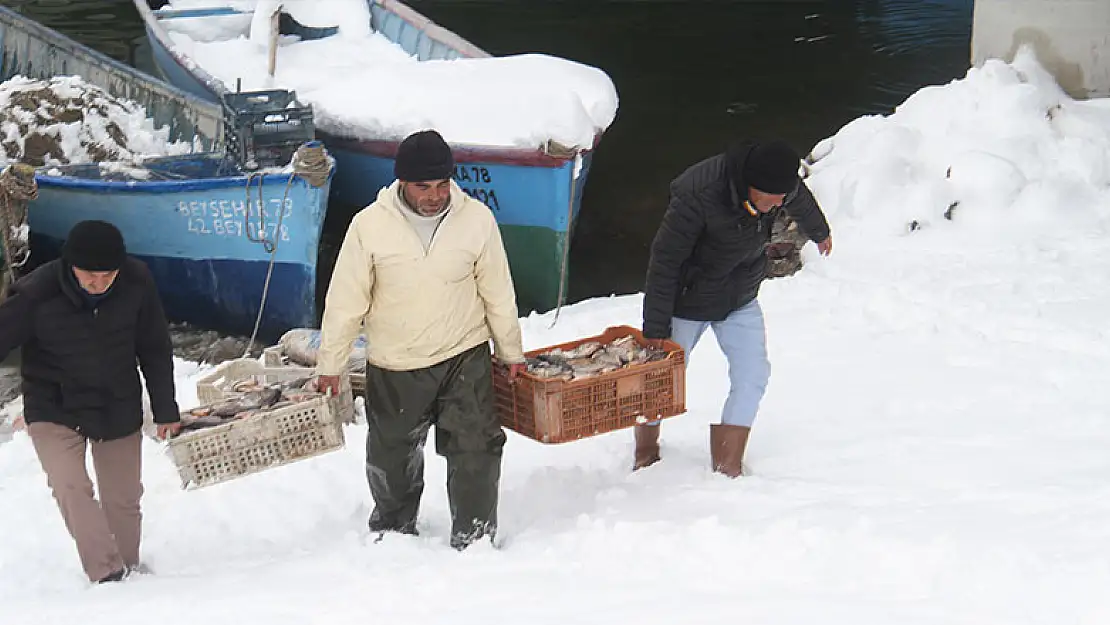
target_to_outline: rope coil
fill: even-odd
[[[278,248],[278,243],[285,213],[285,206],[290,188],[296,178],[300,178],[313,187],[320,188],[326,183],[331,173],[333,162],[323,146],[317,140],[301,145],[295,153],[291,163],[293,171],[286,183],[282,200],[278,213],[278,219],[272,241],[265,237],[262,186],[262,173],[257,174],[259,182],[260,220],[260,239],[270,256],[258,313],[254,327],[243,356],[248,358],[255,342],[264,313]],[[249,197],[252,175],[248,179],[247,185],[248,203],[249,208]]]
[[[27,203],[34,200],[39,196],[34,167],[21,163],[14,163],[4,168],[0,175],[0,246],[3,250],[3,275],[0,275],[0,285],[5,287],[15,281],[15,271],[25,265],[30,259],[30,251],[29,242],[25,237],[28,216]]]

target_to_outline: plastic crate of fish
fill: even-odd
[[[267,385],[278,383],[310,379],[315,377],[315,370],[309,367],[287,366],[272,366],[258,360],[242,358],[226,361],[217,366],[212,372],[200,378],[196,384],[198,401],[204,404],[212,404],[222,400],[240,396],[244,393],[257,390]],[[350,376],[344,373],[340,377],[340,395],[330,398],[331,409],[342,423],[354,423],[355,415],[354,398]],[[272,357],[263,356],[272,362]]]
[[[292,397],[283,392],[278,402],[267,408],[251,408],[249,394],[236,398],[229,398],[185,412],[182,416],[183,431],[168,441],[168,451],[177,469],[182,488],[191,490],[223,482],[341,449],[345,444],[343,424],[334,413],[329,399],[316,393],[304,392]]]
[[[312,106],[299,103],[295,91],[283,90],[260,90],[256,91],[225,93],[222,99],[227,151],[246,169],[251,170],[264,167],[283,166],[290,162],[294,153],[299,146],[315,139],[315,128]]]
[[[276,345],[263,349],[262,360],[266,367],[288,367],[304,366],[294,361],[281,345]],[[365,393],[366,383],[365,370],[359,371],[349,367],[346,373],[350,381],[351,393],[356,397]]]
[[[667,340],[661,349],[650,348],[639,330],[628,326],[609,327],[600,335],[527,352],[527,371],[510,383],[506,367],[498,363],[494,370],[494,401],[500,422],[504,427],[542,443],[562,443],[679,415],[685,412],[685,354],[677,343]]]

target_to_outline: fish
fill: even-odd
[[[604,373],[619,370],[619,365],[598,361],[594,361],[580,364],[574,368],[573,374],[576,379],[591,377]]]
[[[556,379],[569,380],[586,378],[618,370],[626,367],[665,359],[669,355],[666,350],[640,344],[632,334],[615,340],[605,345],[597,341],[588,341],[570,349],[555,348],[526,359],[527,372],[538,378],[548,380]]]
[[[271,408],[281,397],[281,387],[276,385],[271,385],[255,391],[251,391],[234,398],[224,401],[213,408],[212,414],[223,417],[229,417],[246,410]]]
[[[255,380],[243,380],[230,385],[235,389],[241,389],[238,395],[215,403],[190,409],[182,415],[182,431],[196,431],[221,425],[248,418],[266,411],[289,406],[322,397],[321,393],[315,391],[312,377],[305,377],[281,383],[265,385]]]
[[[605,348],[600,342],[594,341],[588,341],[570,350],[566,354],[566,358],[572,360],[584,358],[590,358]]]
[[[262,390],[274,384],[268,385],[254,376],[249,378],[236,381],[224,387],[235,393],[248,393]],[[302,390],[308,388],[309,384],[314,382],[314,377],[310,376],[301,377],[276,384],[283,390],[289,389]]]
[[[237,382],[231,386],[233,392],[240,393],[245,393],[259,390],[263,388],[263,384],[256,380],[249,379]]]
[[[187,415],[181,419],[182,424],[181,431],[184,432],[200,430],[220,425],[228,422],[226,419],[212,415],[199,416]]]
[[[538,357],[536,358],[527,358],[526,363],[527,371],[534,376],[544,379],[557,379],[555,378],[571,379],[573,375],[573,368],[569,366],[565,360],[559,359],[557,360]]]
[[[568,359],[562,352],[556,350],[552,352],[540,354],[535,357],[534,360],[541,364],[544,364],[554,366],[563,366],[567,363]]]

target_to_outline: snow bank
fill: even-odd
[[[970,70],[965,78],[944,86],[927,87],[912,95],[892,115],[862,117],[814,147],[811,186],[836,217],[852,227],[873,227],[884,233],[940,225],[983,233],[1020,230],[1033,237],[1068,222],[1068,232],[1104,222],[1110,214],[1110,108],[1099,102],[1075,101],[1063,92],[1027,49],[1022,50],[1012,65],[995,60]]]
[[[419,62],[382,35],[355,26],[368,25],[365,2],[289,3],[286,9],[312,6],[311,23],[333,25],[339,19],[340,35],[319,40],[301,41],[294,37],[283,37],[278,53],[274,84],[268,79],[267,25],[257,21],[253,29],[239,22],[221,21],[216,35],[199,35],[196,19],[163,21],[177,50],[233,90],[239,78],[245,90],[279,87],[296,90],[301,100],[314,105],[318,127],[330,133],[367,139],[399,139],[417,130],[434,126],[449,142],[491,146],[537,147],[550,140],[566,146],[592,146],[595,136],[614,121],[619,99],[610,77],[597,68],[546,55],[527,54],[493,58]],[[241,29],[237,36],[229,35],[236,22]],[[259,6],[258,16],[270,15]]]
[[[392,536],[376,545],[364,526],[370,509],[364,473],[364,425],[349,426],[344,450],[195,492],[183,492],[160,444],[145,441],[144,554],[157,574],[89,590],[26,433],[0,447],[0,604],[13,623],[76,622],[87,625],[301,623],[340,625],[401,621],[428,624],[512,623],[659,624],[741,621],[774,625],[857,625],[983,623],[1103,623],[1110,614],[1108,595],[1110,431],[1108,427],[1110,237],[1106,236],[1105,173],[1097,157],[1104,108],[1060,100],[1051,85],[1020,81],[1035,71],[994,63],[944,87],[922,90],[894,115],[850,124],[816,165],[813,181],[832,222],[836,249],[789,279],[769,281],[761,292],[773,372],[745,458],[750,474],[735,482],[709,472],[707,424],[716,422],[728,391],[725,360],[710,332],[691,355],[687,376],[687,413],[663,423],[663,462],[631,474],[631,433],[620,432],[548,447],[510,433],[504,459],[500,508],[503,549],[481,545],[460,555],[449,548],[445,461],[429,446],[418,538]],[[525,348],[543,347],[640,320],[641,296],[593,299],[564,309],[553,328],[551,313],[522,319]],[[1012,205],[993,204],[944,176],[948,167],[971,161]],[[1036,232],[1002,223],[1039,196],[1043,222]],[[197,367],[177,361],[182,405],[194,403]],[[905,207],[908,191],[936,188],[937,197]],[[1060,117],[1041,123],[1036,110],[1061,103]],[[928,226],[908,234],[904,218],[928,220]],[[954,198],[963,202],[950,222],[941,215]],[[968,153],[993,155],[977,160],[955,158]],[[994,165],[999,152],[1012,166]]]
[[[0,84],[0,163],[19,161],[33,165],[123,161],[133,162],[145,157],[187,153],[192,151],[192,144],[168,142],[169,128],[155,129],[142,106],[118,98],[76,76],[55,77],[46,82],[18,76]]]

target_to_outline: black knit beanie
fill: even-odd
[[[450,148],[440,134],[433,130],[425,130],[410,135],[400,143],[395,160],[394,172],[397,179],[407,182],[417,182],[447,179],[451,178],[454,167],[454,160]]]
[[[765,143],[760,143],[751,149],[742,169],[743,180],[752,187],[763,192],[773,194],[788,194],[796,188],[799,181],[800,156],[787,144],[779,139]]]
[[[126,249],[121,232],[113,225],[104,221],[89,220],[77,223],[70,231],[62,249],[62,258],[73,267],[89,271],[112,271],[121,268],[126,257]]]

